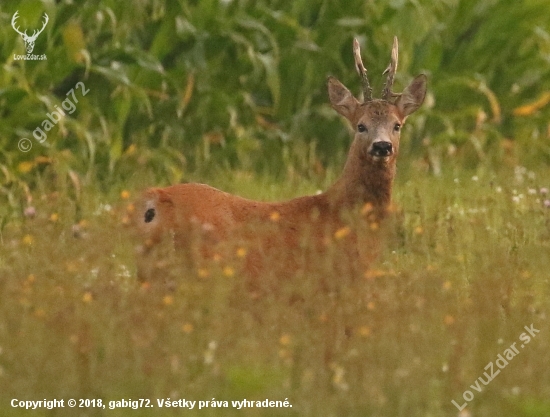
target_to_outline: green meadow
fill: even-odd
[[[550,13],[545,0],[471,0],[367,2],[363,1],[202,1],[140,0],[129,4],[107,0],[54,2],[7,0],[0,7],[0,414],[7,416],[372,416],[547,417],[550,413],[550,122]],[[158,279],[138,282],[131,220],[136,199],[144,188],[196,180],[248,198],[275,202],[325,190],[340,174],[352,136],[347,124],[328,104],[325,81],[332,74],[357,93],[361,84],[353,67],[352,38],[358,37],[375,94],[379,96],[394,34],[400,38],[400,50],[396,89],[401,90],[418,73],[428,74],[428,98],[403,128],[394,197],[397,208],[376,262],[356,279],[335,274],[340,236],[328,243],[334,247],[315,271],[268,282],[272,292],[250,293],[240,268],[246,247],[194,270],[177,268],[177,255],[169,255]],[[11,24],[17,10],[19,30],[31,34],[50,18],[35,42],[33,54],[47,54],[47,60],[20,60],[26,45]],[[25,410],[25,401],[63,400],[63,408]]]

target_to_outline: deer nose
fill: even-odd
[[[371,152],[370,152],[372,156],[383,157],[390,156],[393,152],[393,150],[392,143],[387,141],[379,141],[373,143],[372,146]]]

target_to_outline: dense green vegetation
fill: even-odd
[[[475,395],[460,416],[546,416],[550,414],[549,337],[550,203],[550,14],[546,0],[342,1],[138,0],[130,3],[104,0],[51,2],[7,0],[0,5],[0,280],[0,405],[3,415],[124,415],[371,416],[456,416],[466,389]],[[253,199],[278,200],[323,190],[339,175],[350,141],[344,121],[329,107],[324,79],[333,74],[354,91],[360,90],[351,52],[352,37],[358,37],[375,92],[380,92],[394,34],[401,40],[397,89],[421,71],[429,76],[429,95],[423,108],[408,121],[403,133],[395,198],[403,213],[377,264],[359,281],[335,276],[332,291],[320,291],[319,276],[302,276],[281,283],[278,293],[257,299],[248,294],[238,272],[239,255],[182,277],[175,285],[137,284],[132,241],[127,222],[132,199],[146,186],[198,180]],[[200,401],[289,400],[293,408],[170,410],[38,410],[26,412],[9,406],[11,399],[101,398],[105,404],[117,399],[168,398]],[[470,387],[531,324],[540,331],[481,393]],[[46,12],[50,22],[36,40],[35,53],[48,55],[45,61],[14,60],[14,54],[24,54],[24,42],[10,24],[17,9],[21,28],[38,29]],[[48,115],[62,108],[67,112],[49,131],[36,132]]]

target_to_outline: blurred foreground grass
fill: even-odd
[[[109,400],[146,398],[155,399],[222,400],[289,400],[293,408],[250,409],[212,408],[191,411],[107,409],[96,415],[138,415],[357,416],[447,416],[459,413],[450,400],[463,404],[462,395],[483,374],[485,365],[517,340],[531,323],[540,332],[481,393],[476,392],[468,407],[472,416],[546,416],[550,414],[550,367],[549,284],[550,217],[547,168],[534,173],[522,167],[490,174],[431,177],[402,165],[395,197],[404,212],[399,234],[390,240],[376,265],[358,282],[334,275],[332,290],[320,289],[319,276],[298,276],[278,282],[278,292],[255,299],[247,292],[237,266],[239,258],[221,260],[209,268],[180,275],[174,287],[136,282],[132,246],[122,223],[133,189],[105,202],[105,194],[89,191],[83,196],[80,225],[76,230],[63,193],[47,194],[35,204],[35,217],[5,226],[0,264],[0,396],[4,415],[31,415],[8,406],[10,399],[101,398],[107,405]],[[294,193],[292,181],[276,183],[254,176],[227,174],[222,181],[226,187],[246,196],[274,199],[285,198]],[[32,415],[95,415],[92,410],[34,410]],[[320,184],[302,183],[305,192],[314,192]]]

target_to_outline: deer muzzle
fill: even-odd
[[[387,157],[392,155],[393,153],[393,146],[391,142],[387,141],[377,141],[372,144],[370,151],[371,156],[380,157]]]

